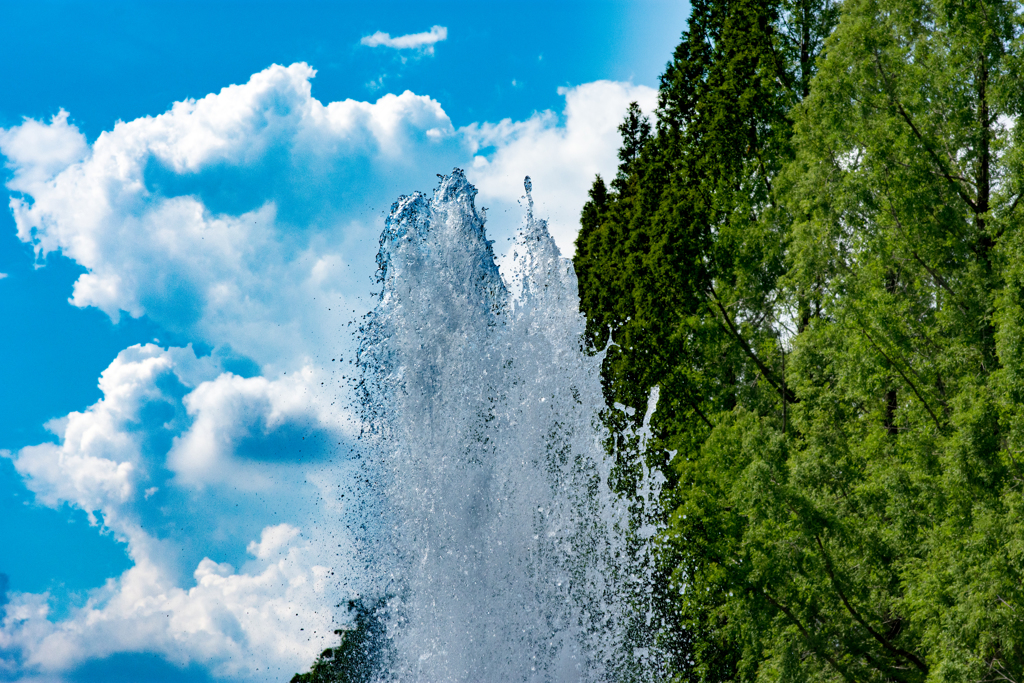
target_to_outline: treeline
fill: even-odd
[[[598,176],[582,216],[575,263],[591,342],[608,350],[604,370],[607,404],[644,405],[650,386],[662,387],[654,422],[659,447],[646,454],[669,477],[662,496],[666,526],[659,548],[660,635],[678,681],[1022,681],[1024,671],[1024,134],[1018,119],[1024,106],[1023,6],[1014,0],[693,0],[688,28],[661,80],[657,121],[650,123],[634,105],[625,118],[619,170],[609,186]],[[616,485],[628,494],[635,477],[624,457]],[[607,421],[617,429],[633,417],[609,408]]]

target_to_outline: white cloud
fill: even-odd
[[[76,411],[46,424],[59,440],[1,454],[10,459],[39,503],[56,508],[67,502],[89,513],[95,524],[97,513],[136,559],[146,556],[155,538],[179,538],[182,524],[194,514],[188,506],[177,508],[173,504],[208,500],[212,506],[200,512],[203,522],[197,529],[186,523],[190,540],[201,546],[203,535],[238,522],[238,515],[250,515],[259,508],[249,527],[271,521],[279,508],[299,510],[309,507],[302,497],[315,491],[295,488],[295,481],[305,479],[353,437],[354,421],[344,410],[330,406],[326,394],[315,390],[322,372],[309,367],[276,380],[242,377],[223,371],[214,357],[197,358],[190,347],[165,349],[149,344],[133,346],[121,352],[100,377],[101,399],[81,412]],[[225,495],[235,504],[229,509],[220,510],[211,504],[225,501]]]
[[[523,121],[472,124],[456,131],[438,101],[408,92],[385,95],[373,103],[348,100],[323,104],[311,96],[310,80],[315,72],[303,63],[288,67],[272,66],[248,80],[201,99],[176,103],[167,113],[120,123],[89,145],[63,112],[46,125],[33,121],[0,133],[0,149],[14,173],[8,185],[20,240],[34,245],[39,255],[58,250],[88,269],[75,283],[72,304],[98,307],[116,321],[121,313],[148,317],[188,338],[230,348],[257,361],[267,372],[296,369],[344,324],[346,312],[366,306],[366,279],[373,271],[372,255],[382,212],[396,197],[433,182],[433,174],[461,164],[492,209],[492,231],[509,233],[522,214],[516,205],[524,175],[533,176],[538,210],[547,217],[560,249],[571,254],[580,211],[595,173],[615,174],[618,126],[629,102],[636,99],[647,112],[655,105],[654,89],[602,80],[567,90],[563,120],[548,110]]]
[[[338,421],[345,417],[343,412],[318,403],[313,388],[320,373],[308,366],[273,382],[263,377],[245,378],[227,373],[201,385],[182,400],[192,421],[191,428],[176,438],[167,456],[167,468],[176,473],[178,482],[193,486],[201,486],[213,483],[226,483],[252,490],[270,486],[262,480],[273,475],[246,464],[236,453],[241,442],[254,441],[259,444],[276,431],[288,427],[286,438],[295,439],[290,446],[296,453],[288,459],[296,459],[304,448],[315,455],[334,444],[323,443]]]
[[[280,553],[281,549],[287,546],[300,533],[299,529],[285,523],[271,527],[266,527],[261,534],[260,542],[252,541],[247,548],[248,552],[257,558],[266,559]]]
[[[372,258],[350,263],[341,250],[376,237],[375,217],[399,194],[433,177],[421,165],[444,168],[459,149],[449,117],[435,100],[410,93],[384,95],[374,103],[347,100],[324,105],[310,95],[311,68],[303,63],[288,67],[272,66],[248,81],[197,101],[178,102],[165,114],[119,123],[90,146],[62,112],[47,125],[32,121],[0,133],[0,146],[15,174],[7,186],[18,194],[11,201],[20,240],[34,244],[39,255],[58,250],[88,269],[75,284],[72,304],[98,307],[116,321],[122,311],[134,316],[147,315],[162,325],[214,345],[228,345],[262,364],[280,368],[302,362],[325,327],[337,329],[343,320],[337,313],[354,308],[343,292],[372,273]],[[334,264],[332,273],[314,275],[313,270],[326,257]],[[315,299],[326,305],[302,305]]]
[[[618,128],[631,101],[636,101],[647,114],[653,113],[658,93],[651,87],[611,81],[597,81],[561,91],[567,99],[562,121],[551,111],[540,112],[523,121],[504,120],[498,123],[473,124],[459,130],[469,143],[474,154],[473,162],[466,175],[480,190],[480,200],[491,207],[491,221],[509,216],[514,221],[520,221],[521,210],[516,210],[516,204],[523,192],[523,179],[527,174],[532,178],[538,214],[549,219],[549,228],[563,254],[573,254],[581,209],[596,174],[601,173],[606,181],[613,177],[617,167],[617,153],[621,140]]]
[[[309,540],[301,537],[299,530],[286,524],[264,528],[261,542],[250,544],[251,559],[243,570],[236,572],[232,566],[204,558],[193,571],[194,586],[182,589],[159,565],[142,560],[118,578],[91,593],[86,604],[58,622],[51,621],[45,595],[13,593],[0,632],[0,652],[19,649],[26,668],[44,674],[65,672],[86,660],[123,652],[155,652],[181,667],[196,662],[206,665],[216,676],[261,681],[285,681],[290,674],[307,668],[320,650],[333,640],[334,585],[330,569],[317,563],[317,553]]]
[[[29,186],[44,182],[69,165],[83,159],[89,150],[84,138],[73,125],[68,124],[68,112],[62,109],[47,124],[27,118],[22,125],[6,131],[0,129],[0,147],[7,158],[7,166],[15,171],[15,184]]]
[[[360,41],[362,45],[372,47],[382,46],[397,49],[421,49],[429,54],[433,54],[433,45],[447,39],[447,27],[434,25],[429,32],[423,32],[392,37],[387,33],[379,31],[371,35],[363,37]]]
[[[137,493],[137,482],[143,475],[142,432],[130,430],[145,405],[165,400],[164,394],[157,386],[158,380],[173,373],[174,357],[189,358],[186,363],[199,363],[190,349],[163,350],[153,345],[131,347],[123,351],[101,375],[99,385],[104,397],[83,412],[74,412],[47,425],[61,440],[60,444],[48,443],[26,447],[10,457],[40,503],[56,508],[65,502],[72,503],[90,514],[102,510],[107,513],[108,523],[116,525],[117,510]]]

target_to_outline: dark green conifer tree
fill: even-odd
[[[664,503],[675,521],[662,549],[662,583],[656,587],[662,607],[662,638],[675,655],[675,671],[692,680],[730,680],[738,674],[742,649],[721,611],[728,593],[720,565],[737,533],[720,511],[723,496],[706,482],[701,450],[719,415],[741,405],[782,425],[794,393],[786,386],[779,338],[784,335],[777,282],[784,271],[789,222],[775,200],[775,178],[792,156],[790,111],[800,98],[836,12],[829,2],[793,6],[761,0],[693,3],[688,29],[661,81],[657,131],[636,151],[638,110],[630,110],[623,125],[622,165],[609,193],[599,178],[584,209],[575,262],[592,341],[600,349],[612,338],[604,369],[607,403],[643,407],[650,387],[659,385],[661,396],[654,424],[661,442],[647,457],[669,476]],[[625,493],[635,489],[640,474],[629,445],[619,435],[613,447],[622,457],[615,485]],[[610,409],[606,416],[614,434],[641,416]],[[671,465],[656,453],[675,453]]]
[[[386,601],[378,601],[374,607],[367,607],[362,600],[351,600],[348,605],[349,611],[355,619],[349,628],[334,631],[342,639],[338,646],[324,650],[313,664],[309,672],[294,675],[289,683],[370,683],[381,673],[388,660],[388,647],[385,624],[382,617]]]

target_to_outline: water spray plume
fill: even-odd
[[[384,628],[369,651],[375,659],[373,681],[657,681],[657,652],[650,636],[641,635],[651,564],[636,553],[636,513],[608,487],[614,457],[606,452],[607,434],[602,426],[601,353],[587,353],[572,262],[561,257],[544,221],[534,218],[530,179],[526,177],[527,218],[515,241],[509,282],[503,280],[474,201],[476,191],[459,169],[442,178],[431,198],[419,193],[398,199],[387,219],[378,254],[380,300],[364,326],[359,357],[363,411],[362,506],[352,520],[369,573],[360,593]],[[660,478],[647,471],[644,500],[656,501]]]

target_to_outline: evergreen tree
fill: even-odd
[[[808,99],[796,110],[798,159],[787,174],[786,200],[795,215],[789,282],[791,290],[812,293],[814,317],[795,341],[791,378],[801,402],[792,411],[800,439],[789,439],[774,465],[734,442],[720,451],[730,462],[745,462],[744,476],[776,470],[749,483],[746,497],[763,496],[756,506],[741,506],[751,520],[743,542],[754,539],[769,573],[742,577],[751,590],[739,615],[765,607],[781,643],[788,628],[791,650],[812,648],[822,677],[883,680],[1020,678],[1024,665],[1020,551],[1019,476],[1013,452],[1017,388],[1009,376],[1018,345],[1000,345],[1021,318],[1007,301],[1020,301],[1011,276],[1019,257],[1019,134],[1004,125],[1020,116],[1020,3],[967,3],[849,0]]]
[[[636,150],[638,112],[632,108],[620,130],[623,134],[620,171],[609,194],[599,178],[584,209],[575,262],[592,342],[601,348],[612,338],[604,370],[608,403],[642,406],[651,385],[662,387],[655,423],[662,449],[647,455],[669,475],[665,506],[678,518],[663,548],[663,583],[656,588],[665,607],[663,635],[682,675],[701,680],[729,680],[737,674],[741,649],[720,612],[727,593],[718,565],[727,550],[717,546],[736,535],[722,528],[716,512],[722,497],[704,486],[701,450],[719,414],[742,405],[781,424],[794,395],[785,384],[780,345],[779,277],[783,274],[788,223],[775,201],[774,181],[791,155],[789,110],[803,97],[803,85],[836,12],[828,2],[792,7],[762,0],[693,3],[688,29],[661,81],[657,131]],[[635,488],[640,469],[630,464],[630,447],[620,439],[613,447],[622,457],[615,485],[626,494]],[[615,434],[632,418],[617,410],[606,413]],[[676,453],[672,466],[653,453]],[[682,584],[701,588],[678,595]],[[707,514],[686,514],[693,507]]]
[[[619,164],[617,175],[613,181],[612,185],[620,199],[632,194],[635,189],[629,182],[637,180],[636,167],[640,161],[642,150],[651,137],[651,126],[648,117],[644,116],[637,102],[632,102],[629,106],[625,119],[618,129],[622,138],[622,144],[618,152]],[[595,181],[595,189],[600,178],[599,175]]]

